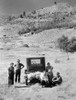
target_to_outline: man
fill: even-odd
[[[15,78],[15,82],[17,82],[17,79],[19,84],[20,82],[21,70],[22,68],[23,70],[24,66],[21,62],[20,64],[20,60],[18,58],[17,63],[18,64],[15,64],[16,69]]]
[[[13,85],[14,83],[14,66],[13,68],[14,63],[10,63],[10,67],[8,69],[8,76],[9,74],[8,79],[8,85]]]
[[[57,76],[53,78],[52,82],[54,86],[59,85],[62,83],[62,77],[61,77],[59,72],[57,72]]]

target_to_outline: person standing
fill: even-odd
[[[15,82],[21,83],[20,82],[21,70],[22,68],[23,70],[24,66],[21,62],[20,64],[20,60],[18,58],[17,63],[18,64],[15,64],[16,69],[15,76]]]
[[[53,68],[48,61],[46,68],[45,67],[46,74],[48,78],[49,84],[49,86],[52,86],[52,80],[54,76],[53,73]]]
[[[47,72],[50,70],[54,69],[53,68],[48,61],[46,68],[45,69],[46,73]]]
[[[14,64],[15,63],[10,63],[10,67],[8,69],[8,85],[13,85],[14,83],[14,66],[13,68]]]

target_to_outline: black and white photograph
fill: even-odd
[[[76,100],[76,0],[0,0],[0,100]]]

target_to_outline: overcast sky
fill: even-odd
[[[55,2],[53,1],[62,2],[67,2],[72,5],[76,5],[76,0],[0,0],[0,15],[1,13],[8,14],[18,14],[24,11],[31,11],[35,9],[43,8],[44,7],[50,6]]]

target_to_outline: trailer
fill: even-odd
[[[37,72],[38,71],[43,72],[45,69],[45,57],[31,57],[26,59],[27,67],[27,72],[31,73],[32,72]]]
[[[43,73],[45,70],[45,57],[29,57],[31,58],[27,58],[26,61],[27,64],[27,68],[25,72],[25,83],[27,84],[31,82],[32,79],[34,83],[34,80],[39,80],[41,73]]]

